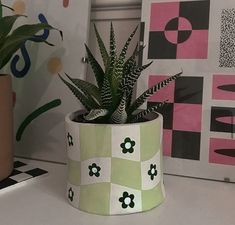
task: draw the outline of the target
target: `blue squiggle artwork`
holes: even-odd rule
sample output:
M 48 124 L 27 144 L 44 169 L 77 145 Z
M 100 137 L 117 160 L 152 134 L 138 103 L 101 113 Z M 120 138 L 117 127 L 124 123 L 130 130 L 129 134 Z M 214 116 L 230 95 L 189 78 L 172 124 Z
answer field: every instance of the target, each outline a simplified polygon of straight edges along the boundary
M 14 56 L 11 62 L 10 66 L 12 74 L 17 78 L 22 78 L 26 76 L 31 66 L 31 62 L 29 53 L 28 52 L 25 44 L 21 47 L 20 51 L 24 61 L 24 65 L 22 69 L 18 69 L 17 66 L 18 62 L 19 64 L 20 57 L 18 54 Z M 38 42 L 40 42 L 47 39 L 50 33 L 51 32 L 47 29 L 45 29 L 42 35 L 35 35 L 35 37 L 31 39 L 31 41 Z M 43 14 L 39 13 L 38 18 L 41 23 L 45 23 L 48 24 L 48 22 L 46 18 Z

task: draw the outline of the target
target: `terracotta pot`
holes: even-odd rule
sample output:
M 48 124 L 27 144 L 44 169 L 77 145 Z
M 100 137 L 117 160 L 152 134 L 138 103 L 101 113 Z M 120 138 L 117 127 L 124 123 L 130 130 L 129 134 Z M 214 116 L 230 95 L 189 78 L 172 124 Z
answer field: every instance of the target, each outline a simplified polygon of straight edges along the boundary
M 126 214 L 147 211 L 157 206 L 163 202 L 165 195 L 163 182 L 162 157 L 162 145 L 163 119 L 160 114 L 153 114 L 149 121 L 132 124 L 123 124 L 119 125 L 111 124 L 97 124 L 74 122 L 74 120 L 81 112 L 69 114 L 66 118 L 66 137 L 68 157 L 68 178 L 67 197 L 70 204 L 80 210 L 95 214 L 108 215 Z
M 11 75 L 7 75 L 3 74 L 5 75 L 0 75 L 0 181 L 4 179 L 10 175 L 12 171 L 13 167 L 13 107 L 12 88 Z

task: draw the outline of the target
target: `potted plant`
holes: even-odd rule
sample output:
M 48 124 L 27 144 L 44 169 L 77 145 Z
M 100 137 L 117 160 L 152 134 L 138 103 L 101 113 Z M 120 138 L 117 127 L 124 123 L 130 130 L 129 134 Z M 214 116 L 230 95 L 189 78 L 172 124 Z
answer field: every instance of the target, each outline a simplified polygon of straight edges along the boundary
M 119 55 L 117 53 L 113 26 L 111 23 L 110 36 L 110 50 L 108 52 L 96 27 L 94 27 L 104 65 L 104 70 L 94 57 L 89 48 L 85 45 L 87 52 L 88 60 L 93 70 L 97 82 L 97 86 L 83 80 L 72 78 L 66 73 L 67 80 L 59 74 L 60 78 L 84 106 L 86 110 L 81 110 L 67 115 L 65 120 L 66 122 L 66 133 L 68 157 L 68 183 L 67 196 L 70 203 L 75 207 L 87 212 L 104 215 L 125 214 L 149 210 L 158 205 L 164 200 L 164 190 L 162 176 L 162 132 L 163 117 L 156 111 L 167 102 L 162 102 L 157 105 L 138 112 L 138 108 L 146 101 L 146 99 L 165 86 L 179 77 L 182 72 L 170 77 L 147 90 L 143 94 L 132 102 L 133 89 L 142 71 L 151 65 L 151 61 L 148 65 L 139 66 L 136 62 L 136 58 L 143 49 L 137 46 L 130 58 L 126 59 L 126 54 L 130 43 L 137 30 L 137 27 L 130 36 L 124 46 Z
M 0 0 L 0 181 L 4 179 L 11 174 L 13 167 L 13 104 L 11 84 L 11 75 L 2 73 L 2 69 L 7 65 L 13 55 L 26 41 L 43 42 L 47 43 L 49 46 L 53 44 L 46 42 L 46 41 L 35 36 L 39 31 L 46 29 L 56 29 L 51 26 L 47 24 L 39 23 L 41 24 L 26 24 L 13 29 L 13 27 L 17 19 L 21 17 L 26 17 L 22 15 L 2 16 L 2 7 L 5 7 L 13 11 L 10 7 L 3 5 Z

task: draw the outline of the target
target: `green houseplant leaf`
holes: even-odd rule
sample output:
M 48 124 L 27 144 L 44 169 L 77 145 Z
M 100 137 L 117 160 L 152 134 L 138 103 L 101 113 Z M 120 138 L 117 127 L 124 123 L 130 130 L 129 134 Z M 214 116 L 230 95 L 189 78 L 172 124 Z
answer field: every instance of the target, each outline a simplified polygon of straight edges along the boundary
M 42 39 L 34 37 L 40 31 L 46 29 L 51 30 L 55 30 L 59 31 L 62 38 L 63 40 L 63 36 L 62 32 L 48 24 L 41 23 L 37 24 L 28 24 L 20 26 L 15 29 L 13 29 L 13 27 L 17 19 L 21 17 L 25 17 L 25 15 L 14 15 L 10 16 L 0 17 L 0 69 L 1 69 L 8 63 L 12 56 L 17 50 L 21 48 L 23 44 L 27 41 L 31 41 L 44 42 L 49 45 L 53 45 L 52 44 Z M 0 5 L 6 7 L 8 6 L 6 6 L 1 4 L 0 0 Z M 1 10 L 3 8 L 1 7 L 0 7 Z M 9 7 L 11 10 L 14 10 Z
M 94 28 L 96 36 L 96 37 L 100 51 L 103 61 L 105 69 L 105 71 L 108 67 L 109 61 L 109 56 L 104 43 L 99 33 L 95 24 L 94 23 Z
M 90 97 L 91 98 L 95 99 L 100 106 L 101 104 L 101 97 L 100 95 L 99 88 L 92 84 L 83 80 L 79 79 L 72 78 L 67 74 L 65 72 L 65 74 L 70 81 L 79 89 L 86 95 Z

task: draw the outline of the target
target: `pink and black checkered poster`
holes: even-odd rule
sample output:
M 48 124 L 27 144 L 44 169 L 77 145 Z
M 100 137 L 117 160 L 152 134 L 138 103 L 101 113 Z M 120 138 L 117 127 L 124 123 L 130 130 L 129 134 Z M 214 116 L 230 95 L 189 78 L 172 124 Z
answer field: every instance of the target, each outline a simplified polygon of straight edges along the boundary
M 148 99 L 147 106 L 151 106 L 168 99 L 168 104 L 159 111 L 164 116 L 164 129 L 163 146 L 165 158 L 165 173 L 219 180 L 229 180 L 235 183 L 235 82 L 235 45 L 234 41 L 235 19 L 235 1 L 231 0 L 224 1 L 216 0 L 183 0 L 179 1 L 167 0 L 143 0 L 142 7 L 142 24 L 141 41 L 146 47 L 143 53 L 143 64 L 153 61 L 152 67 L 145 71 L 138 86 L 138 96 L 148 87 L 150 87 L 183 69 L 183 75 L 177 80 Z
M 209 11 L 210 1 L 191 1 L 189 2 L 172 2 L 156 3 L 152 3 L 151 7 L 150 24 L 150 30 L 149 43 L 148 58 L 151 59 L 207 59 L 208 41 L 209 19 Z

